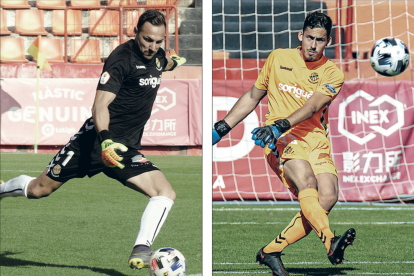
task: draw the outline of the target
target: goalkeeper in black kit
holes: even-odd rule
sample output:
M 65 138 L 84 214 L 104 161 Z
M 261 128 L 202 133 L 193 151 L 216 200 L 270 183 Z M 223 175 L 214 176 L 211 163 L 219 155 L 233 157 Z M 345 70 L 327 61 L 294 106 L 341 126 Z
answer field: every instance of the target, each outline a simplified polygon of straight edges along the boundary
M 36 178 L 24 175 L 19 176 L 0 185 L 0 198 L 6 197 L 23 196 L 30 198 L 38 199 L 49 195 L 70 179 L 76 178 L 91 177 L 102 172 L 109 177 L 117 180 L 126 186 L 145 195 L 149 198 L 149 202 L 141 217 L 140 227 L 134 247 L 128 261 L 129 266 L 134 269 L 147 267 L 151 252 L 151 247 L 173 204 L 176 197 L 175 192 L 162 172 L 139 152 L 145 124 L 149 120 L 154 102 L 160 85 L 162 72 L 171 70 L 185 63 L 186 59 L 178 56 L 174 53 L 169 57 L 161 47 L 165 39 L 166 31 L 166 23 L 164 15 L 155 10 L 148 10 L 140 16 L 135 32 L 136 37 L 116 48 L 105 62 L 97 90 L 92 110 L 92 117 L 87 120 L 81 128 L 55 156 L 41 175 Z

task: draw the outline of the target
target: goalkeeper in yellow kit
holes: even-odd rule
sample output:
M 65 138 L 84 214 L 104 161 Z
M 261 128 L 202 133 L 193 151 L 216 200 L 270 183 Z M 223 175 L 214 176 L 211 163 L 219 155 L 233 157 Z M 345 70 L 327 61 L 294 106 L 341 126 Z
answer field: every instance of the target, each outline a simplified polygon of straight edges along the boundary
M 338 181 L 335 167 L 330 157 L 330 144 L 328 138 L 328 107 L 340 91 L 344 81 L 344 75 L 335 64 L 323 55 L 324 49 L 332 43 L 330 35 L 332 24 L 331 19 L 323 13 L 314 12 L 307 15 L 302 29 L 297 36 L 303 45 L 295 49 L 276 49 L 269 55 L 253 87 L 239 99 L 225 118 L 215 124 L 213 131 L 213 144 L 216 143 L 255 108 L 263 97 L 267 95 L 269 112 L 266 116 L 266 126 L 254 129 L 252 138 L 258 146 L 262 147 L 268 163 L 289 190 L 297 196 L 301 209 L 282 232 L 266 246 L 260 249 L 256 256 L 256 261 L 269 267 L 275 275 L 289 275 L 280 258 L 282 249 L 308 235 L 313 229 L 325 246 L 329 260 L 335 265 L 342 263 L 345 248 L 352 243 L 355 237 L 355 231 L 352 227 L 341 236 L 335 236 L 329 226 L 328 214 L 338 200 Z
M 185 63 L 185 58 L 181 58 L 174 53 L 170 58 L 160 46 L 165 39 L 166 29 L 166 21 L 164 15 L 155 10 L 147 10 L 140 17 L 135 30 L 136 37 L 118 46 L 111 54 L 105 62 L 97 90 L 92 112 L 92 117 L 86 120 L 83 126 L 55 156 L 41 175 L 36 178 L 24 175 L 14 178 L 0 185 L 0 197 L 24 196 L 28 198 L 41 198 L 49 195 L 67 181 L 74 178 L 91 177 L 101 172 L 110 177 L 117 180 L 126 186 L 149 197 L 149 202 L 141 217 L 140 227 L 134 247 L 128 261 L 128 265 L 134 269 L 147 267 L 151 252 L 150 247 L 161 228 L 177 196 L 162 172 L 139 152 L 145 125 L 150 117 L 153 105 L 160 85 L 162 72 L 171 70 Z M 131 216 L 134 220 L 137 216 L 133 212 Z

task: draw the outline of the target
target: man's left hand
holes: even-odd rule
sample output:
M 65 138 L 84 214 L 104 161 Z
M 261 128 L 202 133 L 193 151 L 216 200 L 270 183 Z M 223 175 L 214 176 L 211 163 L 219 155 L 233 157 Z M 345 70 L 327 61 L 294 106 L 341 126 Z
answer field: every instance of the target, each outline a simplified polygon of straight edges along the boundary
M 275 121 L 275 123 L 276 124 L 267 126 L 255 128 L 252 132 L 253 136 L 252 137 L 253 140 L 255 140 L 255 144 L 259 146 L 260 145 L 263 149 L 267 144 L 270 149 L 275 149 L 276 142 L 283 133 L 290 129 L 290 122 L 286 119 L 284 119 L 282 120 Z
M 259 145 L 263 148 L 268 144 L 269 149 L 274 149 L 277 140 L 280 136 L 281 134 L 278 130 L 274 125 L 270 125 L 272 126 L 267 126 L 255 128 L 252 132 L 253 135 L 251 139 L 255 140 L 255 144 L 259 146 Z
M 186 58 L 182 57 L 180 57 L 174 52 L 176 51 L 172 49 L 168 51 L 167 54 L 173 61 L 174 63 L 174 65 L 171 70 L 176 68 L 186 63 Z

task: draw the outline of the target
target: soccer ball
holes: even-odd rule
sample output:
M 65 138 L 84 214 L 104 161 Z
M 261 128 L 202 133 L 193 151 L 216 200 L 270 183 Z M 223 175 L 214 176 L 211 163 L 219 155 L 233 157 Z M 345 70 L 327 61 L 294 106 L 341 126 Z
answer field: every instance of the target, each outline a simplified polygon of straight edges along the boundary
M 380 74 L 386 76 L 394 76 L 398 75 L 404 71 L 408 67 L 409 61 L 409 54 L 408 49 L 404 43 L 400 40 L 396 38 L 388 37 L 380 39 L 376 42 L 372 49 L 370 58 L 370 62 L 373 69 Z
M 148 267 L 149 267 L 149 272 L 151 276 L 184 276 L 186 272 L 186 262 L 184 257 L 177 249 L 172 248 L 164 247 L 166 248 L 161 248 L 157 250 L 151 255 Z

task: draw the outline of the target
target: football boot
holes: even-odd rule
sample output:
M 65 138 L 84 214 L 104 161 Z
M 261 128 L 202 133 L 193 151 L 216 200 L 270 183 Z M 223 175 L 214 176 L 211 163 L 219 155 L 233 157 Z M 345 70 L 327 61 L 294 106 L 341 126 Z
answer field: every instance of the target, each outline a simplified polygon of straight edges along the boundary
M 269 267 L 272 271 L 272 275 L 275 276 L 289 276 L 289 274 L 284 267 L 283 263 L 281 259 L 281 255 L 285 255 L 280 252 L 266 253 L 263 251 L 264 247 L 258 251 L 258 252 L 256 256 L 256 262 L 259 262 L 260 267 L 263 264 Z
M 135 269 L 148 268 L 148 263 L 149 263 L 152 252 L 150 248 L 148 247 L 144 247 L 140 246 L 142 247 L 135 247 L 130 256 L 128 260 L 128 264 L 131 268 L 135 270 Z
M 356 233 L 355 229 L 351 228 L 350 228 L 341 236 L 335 236 L 335 237 L 331 239 L 331 245 L 328 254 L 328 258 L 333 265 L 341 264 L 343 263 L 344 253 L 345 250 L 348 245 L 352 245 L 356 235 Z

